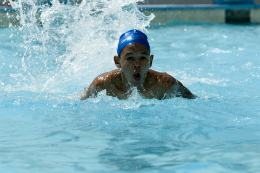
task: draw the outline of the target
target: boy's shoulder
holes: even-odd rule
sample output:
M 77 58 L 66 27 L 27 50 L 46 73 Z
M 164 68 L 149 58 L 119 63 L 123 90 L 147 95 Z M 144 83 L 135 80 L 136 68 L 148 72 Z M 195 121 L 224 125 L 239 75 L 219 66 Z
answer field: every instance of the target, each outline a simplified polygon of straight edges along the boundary
M 118 69 L 113 70 L 108 72 L 104 72 L 106 73 L 101 74 L 94 79 L 92 83 L 92 85 L 95 85 L 93 86 L 103 88 L 110 84 L 115 82 L 115 80 L 119 78 L 121 75 L 121 71 Z
M 153 70 L 150 69 L 149 72 L 151 74 L 152 78 L 156 80 L 156 84 L 158 85 L 162 85 L 165 88 L 170 88 L 175 85 L 178 85 L 179 81 L 174 78 L 174 77 L 169 74 L 165 72 L 160 72 Z

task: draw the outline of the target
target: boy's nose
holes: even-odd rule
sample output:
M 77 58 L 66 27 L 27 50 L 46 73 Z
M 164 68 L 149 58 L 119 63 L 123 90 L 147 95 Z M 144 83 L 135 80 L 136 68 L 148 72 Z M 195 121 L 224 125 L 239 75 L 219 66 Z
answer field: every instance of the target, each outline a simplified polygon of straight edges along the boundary
M 140 69 L 141 68 L 141 64 L 139 59 L 137 58 L 135 58 L 133 62 L 133 65 L 132 65 L 134 69 Z
M 135 63 L 133 64 L 133 68 L 141 68 L 141 66 L 139 64 Z

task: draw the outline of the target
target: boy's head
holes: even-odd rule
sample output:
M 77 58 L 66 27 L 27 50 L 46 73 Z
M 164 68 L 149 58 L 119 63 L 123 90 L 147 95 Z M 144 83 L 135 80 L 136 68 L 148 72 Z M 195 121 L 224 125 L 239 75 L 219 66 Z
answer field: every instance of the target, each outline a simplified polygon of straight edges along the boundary
M 122 34 L 119 40 L 118 48 L 117 52 L 118 54 L 119 55 L 114 57 L 115 63 L 118 68 L 121 68 L 124 77 L 126 78 L 127 82 L 134 86 L 137 86 L 141 84 L 145 81 L 146 76 L 149 69 L 152 65 L 153 57 L 153 55 L 150 56 L 150 47 L 145 34 L 140 31 L 134 29 Z
M 124 47 L 125 47 L 130 44 L 137 43 L 145 45 L 148 49 L 150 52 L 150 47 L 149 43 L 147 39 L 147 36 L 142 32 L 138 30 L 134 29 L 132 30 L 130 30 L 126 32 L 121 35 L 119 40 L 117 52 L 119 57 L 120 55 L 120 54 Z

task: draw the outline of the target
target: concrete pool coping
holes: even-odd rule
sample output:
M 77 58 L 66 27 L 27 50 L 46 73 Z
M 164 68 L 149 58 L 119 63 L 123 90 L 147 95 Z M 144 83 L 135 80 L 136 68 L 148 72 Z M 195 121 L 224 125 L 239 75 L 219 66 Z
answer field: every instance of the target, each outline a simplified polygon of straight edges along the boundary
M 174 10 L 188 10 L 205 9 L 223 9 L 227 10 L 236 9 L 251 9 L 260 8 L 260 5 L 256 4 L 240 4 L 232 5 L 208 4 L 180 4 L 176 5 L 170 4 L 154 4 L 150 5 L 138 5 L 139 9 L 142 10 L 153 10 L 157 11 Z
M 148 5 L 138 5 L 139 9 L 147 15 L 150 15 L 152 12 L 156 17 L 150 22 L 153 24 L 166 24 L 174 21 L 195 22 L 223 23 L 260 23 L 260 4 L 238 4 L 234 5 L 220 4 L 165 4 L 152 4 Z
M 145 15 L 149 15 L 152 13 L 156 16 L 151 22 L 151 24 L 165 24 L 176 21 L 191 22 L 197 22 L 220 23 L 260 23 L 260 4 L 244 4 L 230 5 L 222 4 L 224 5 L 216 4 L 152 4 L 148 5 L 145 4 L 138 5 L 139 10 L 143 12 Z M 6 7 L 0 6 L 0 27 L 7 27 L 11 24 L 13 26 L 18 26 L 20 25 L 19 21 L 19 17 L 16 16 L 20 13 L 16 10 L 10 7 Z

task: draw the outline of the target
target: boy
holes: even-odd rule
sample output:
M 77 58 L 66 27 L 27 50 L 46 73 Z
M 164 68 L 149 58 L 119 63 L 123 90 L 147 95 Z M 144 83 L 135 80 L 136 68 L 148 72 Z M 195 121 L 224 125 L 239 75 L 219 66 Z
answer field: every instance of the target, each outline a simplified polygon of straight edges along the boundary
M 145 98 L 150 98 L 163 99 L 177 97 L 182 97 L 192 99 L 197 97 L 193 94 L 180 82 L 170 75 L 166 73 L 159 72 L 149 69 L 152 65 L 153 59 L 153 55 L 150 55 L 150 47 L 145 34 L 140 31 L 133 29 L 121 35 L 118 46 L 118 51 L 117 49 L 118 56 L 114 56 L 114 62 L 118 69 L 108 72 L 102 74 L 95 78 L 88 88 L 85 90 L 81 100 L 91 97 L 96 97 L 98 93 L 103 90 L 106 90 L 106 94 L 110 96 L 116 97 L 119 99 L 127 99 L 131 95 L 133 87 L 136 87 L 139 94 Z

